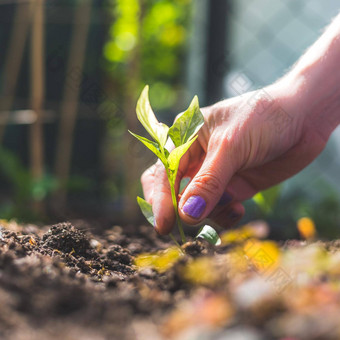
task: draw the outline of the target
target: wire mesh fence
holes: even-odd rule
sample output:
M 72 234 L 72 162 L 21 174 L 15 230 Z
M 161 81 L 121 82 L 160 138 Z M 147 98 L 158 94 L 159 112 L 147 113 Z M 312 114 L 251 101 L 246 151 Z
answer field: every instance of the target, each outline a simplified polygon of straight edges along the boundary
M 339 1 L 324 1 L 282 0 L 278 1 L 260 0 L 249 1 L 245 0 L 233 1 L 231 20 L 229 24 L 231 42 L 228 53 L 220 57 L 219 64 L 230 64 L 229 70 L 224 79 L 224 94 L 226 98 L 244 94 L 249 91 L 258 90 L 259 94 L 262 87 L 270 84 L 285 74 L 306 50 L 310 46 L 316 41 L 333 18 L 339 13 L 340 7 Z M 335 194 L 339 200 L 340 180 L 340 164 L 338 160 L 340 155 L 340 131 L 338 128 L 333 134 L 325 150 L 312 164 L 299 174 L 285 183 L 284 192 L 288 195 L 293 192 L 297 195 L 307 196 L 316 202 L 320 201 L 320 197 Z M 288 123 L 289 112 L 282 115 L 277 121 L 278 131 Z

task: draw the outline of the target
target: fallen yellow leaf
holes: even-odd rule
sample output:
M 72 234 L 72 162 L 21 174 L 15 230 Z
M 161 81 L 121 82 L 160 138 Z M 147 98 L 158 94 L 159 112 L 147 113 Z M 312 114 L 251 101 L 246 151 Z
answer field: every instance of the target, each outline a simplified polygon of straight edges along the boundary
M 135 260 L 135 265 L 140 269 L 148 267 L 154 268 L 159 272 L 164 272 L 172 266 L 183 254 L 179 248 L 175 247 L 171 247 L 162 252 L 154 253 L 144 253 L 137 256 Z
M 313 220 L 307 217 L 302 217 L 304 218 L 300 218 L 297 222 L 297 227 L 300 234 L 302 238 L 308 240 L 312 240 L 315 238 L 316 234 L 316 228 L 314 223 Z

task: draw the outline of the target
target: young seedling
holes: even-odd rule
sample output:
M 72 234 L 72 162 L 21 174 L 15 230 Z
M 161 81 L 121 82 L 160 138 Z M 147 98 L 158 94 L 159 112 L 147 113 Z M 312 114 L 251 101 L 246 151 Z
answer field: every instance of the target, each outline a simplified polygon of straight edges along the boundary
M 164 165 L 169 183 L 174 211 L 176 216 L 177 223 L 183 244 L 186 240 L 178 210 L 177 198 L 175 190 L 175 183 L 181 158 L 187 151 L 197 138 L 197 133 L 204 124 L 204 118 L 200 110 L 197 96 L 194 97 L 189 107 L 174 123 L 171 127 L 158 121 L 150 105 L 148 93 L 149 87 L 146 85 L 138 101 L 136 110 L 138 119 L 152 138 L 152 141 L 146 138 L 129 131 L 132 135 L 140 141 L 156 155 Z M 142 212 L 148 221 L 154 226 L 155 222 L 152 210 L 152 206 L 141 197 L 137 197 L 137 201 L 140 207 Z M 209 228 L 209 232 L 200 233 L 200 237 L 206 238 L 210 242 L 215 244 L 219 238 L 216 232 L 210 227 L 215 233 L 212 238 L 213 233 Z M 175 148 L 171 151 L 167 150 L 165 144 L 170 136 Z M 177 243 L 170 233 L 171 238 Z M 207 237 L 202 235 L 208 235 Z

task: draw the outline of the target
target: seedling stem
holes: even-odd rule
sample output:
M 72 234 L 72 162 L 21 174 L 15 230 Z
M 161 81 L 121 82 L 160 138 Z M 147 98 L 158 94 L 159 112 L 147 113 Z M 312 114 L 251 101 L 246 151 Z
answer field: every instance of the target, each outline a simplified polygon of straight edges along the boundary
M 177 223 L 181 238 L 183 244 L 184 243 L 186 242 L 186 238 L 184 233 L 182 224 L 178 211 L 178 205 L 175 190 L 173 183 L 172 185 L 171 177 L 171 173 L 167 166 L 166 170 L 167 176 L 169 181 L 171 192 L 172 201 L 175 212 L 176 218 Z

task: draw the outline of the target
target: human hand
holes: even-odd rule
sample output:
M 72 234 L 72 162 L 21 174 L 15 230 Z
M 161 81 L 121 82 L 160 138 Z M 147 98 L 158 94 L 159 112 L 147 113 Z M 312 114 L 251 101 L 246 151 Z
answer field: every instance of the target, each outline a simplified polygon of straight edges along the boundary
M 180 180 L 186 176 L 192 179 L 180 198 L 179 205 L 179 214 L 187 224 L 197 224 L 208 216 L 221 225 L 227 227 L 237 222 L 244 213 L 242 202 L 255 194 L 292 176 L 309 164 L 323 149 L 331 133 L 340 122 L 340 73 L 338 67 L 338 62 L 340 55 L 340 13 L 326 31 L 298 62 L 292 70 L 281 80 L 261 90 L 223 101 L 202 110 L 206 123 L 199 132 L 198 138 L 181 160 L 177 183 L 177 193 Z M 163 165 L 159 162 L 143 173 L 142 182 L 145 198 L 153 207 L 157 231 L 162 235 L 170 232 L 175 220 L 168 181 Z
M 308 115 L 308 111 L 302 109 L 300 103 L 300 88 L 297 80 L 287 77 L 264 89 L 220 102 L 210 107 L 201 109 L 206 121 L 199 133 L 198 139 L 181 160 L 177 183 L 177 193 L 180 180 L 186 176 L 192 179 L 179 200 L 179 215 L 185 223 L 193 225 L 208 217 L 225 228 L 236 223 L 245 214 L 241 202 L 250 198 L 257 193 L 286 179 L 297 173 L 312 161 L 323 149 L 328 139 L 318 131 Z M 152 204 L 156 222 L 156 229 L 161 235 L 171 232 L 175 219 L 169 185 L 163 163 L 157 162 L 142 175 L 142 183 L 146 200 Z

